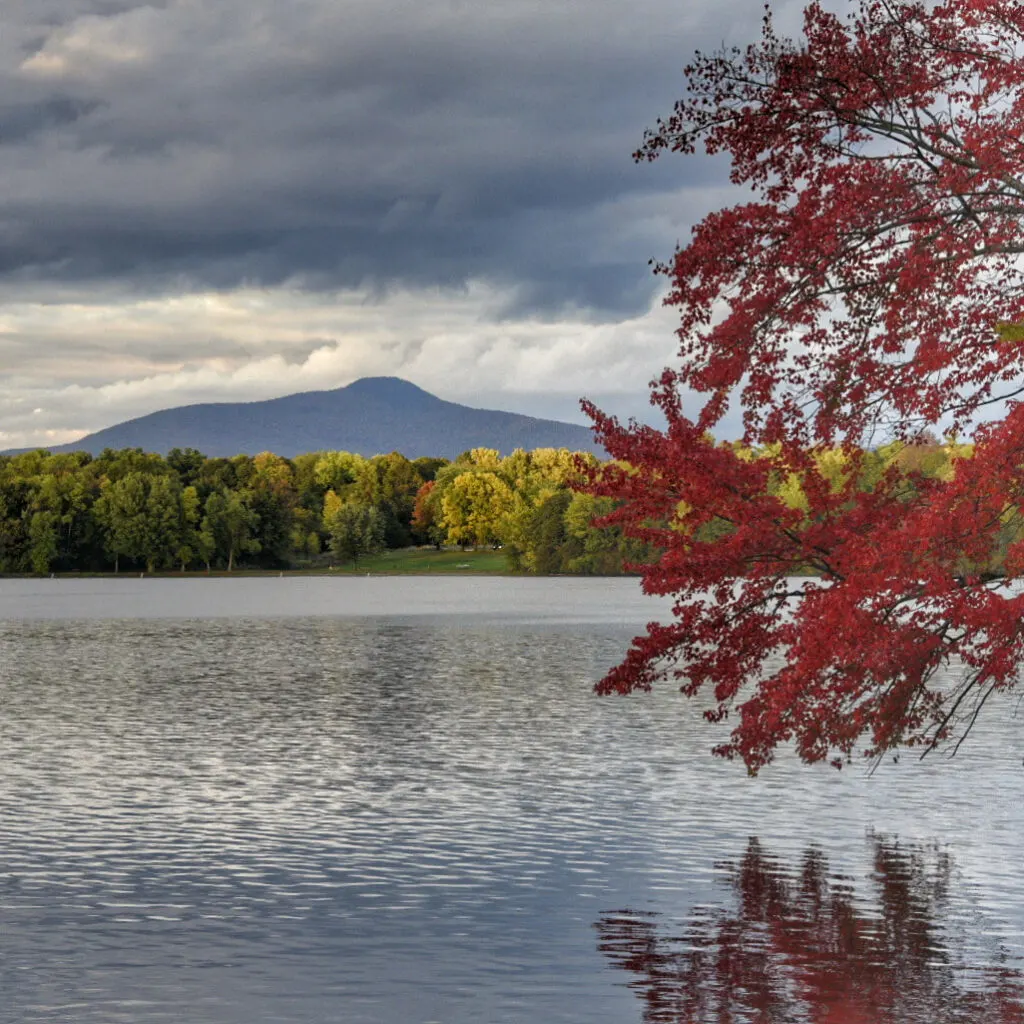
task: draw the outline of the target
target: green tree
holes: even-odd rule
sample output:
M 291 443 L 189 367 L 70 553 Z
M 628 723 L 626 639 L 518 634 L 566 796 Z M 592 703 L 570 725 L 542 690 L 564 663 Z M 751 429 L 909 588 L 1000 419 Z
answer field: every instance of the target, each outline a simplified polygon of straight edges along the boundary
M 90 510 L 99 488 L 90 469 L 91 457 L 87 452 L 45 455 L 35 467 L 38 471 L 27 480 L 32 490 L 30 506 L 32 511 L 53 513 L 56 517 L 55 527 L 58 549 L 54 561 L 71 566 L 82 557 L 94 538 Z
M 200 527 L 202 512 L 202 505 L 195 485 L 182 488 L 181 499 L 181 514 L 178 544 L 173 557 L 183 573 L 194 559 L 201 558 L 203 554 L 203 547 L 200 537 Z
M 225 491 L 211 493 L 204 506 L 204 516 L 201 530 L 203 547 L 212 542 L 213 548 L 211 556 L 220 555 L 225 559 L 227 572 L 233 571 L 236 555 L 259 552 L 259 542 L 254 535 L 258 526 L 258 515 L 248 506 L 239 493 Z
M 442 458 L 421 456 L 412 461 L 413 467 L 424 483 L 429 482 L 434 480 L 438 471 L 445 466 L 449 464 L 449 460 Z
M 29 525 L 30 559 L 32 570 L 37 573 L 48 573 L 58 554 L 58 541 L 60 521 L 58 515 L 51 511 L 38 511 L 32 514 Z
M 166 459 L 167 464 L 178 475 L 183 487 L 195 485 L 200 479 L 206 458 L 201 452 L 193 448 L 182 449 L 175 447 L 170 450 Z
M 314 466 L 313 475 L 323 494 L 329 489 L 340 495 L 345 493 L 347 487 L 355 482 L 360 468 L 365 461 L 361 456 L 349 452 L 339 451 L 321 452 Z
M 160 567 L 173 565 L 180 557 L 185 531 L 182 486 L 177 475 L 162 475 L 149 478 L 145 504 L 144 544 L 141 554 L 145 558 L 147 571 L 152 572 Z
M 411 525 L 417 493 L 423 482 L 412 463 L 397 451 L 384 455 L 378 455 L 361 463 L 357 469 L 355 482 L 346 494 L 346 498 L 375 506 L 382 517 L 385 531 L 385 546 L 391 548 L 405 547 L 412 542 Z
M 531 571 L 538 574 L 551 574 L 565 571 L 576 550 L 570 550 L 567 543 L 570 538 L 565 528 L 564 515 L 574 496 L 565 489 L 554 492 L 532 512 L 526 532 L 526 549 L 524 553 L 524 562 Z
M 570 572 L 592 575 L 614 575 L 622 572 L 625 564 L 640 564 L 653 561 L 656 551 L 641 541 L 624 536 L 620 527 L 595 528 L 594 520 L 610 514 L 617 504 L 611 499 L 586 493 L 575 493 L 564 513 L 565 530 L 572 553 L 566 563 Z
M 196 485 L 199 492 L 204 501 L 215 491 L 227 491 L 235 489 L 238 485 L 236 467 L 232 461 L 226 458 L 208 458 L 201 467 Z
M 21 571 L 27 567 L 26 549 L 29 543 L 27 524 L 24 512 L 27 506 L 27 487 L 23 481 L 8 479 L 6 472 L 0 480 L 0 572 L 14 572 Z
M 359 557 L 375 553 L 384 548 L 384 520 L 378 509 L 371 505 L 360 502 L 339 502 L 333 492 L 329 492 L 329 498 L 335 498 L 325 502 L 325 525 L 329 532 L 332 554 L 341 561 L 351 561 L 357 566 Z
M 145 476 L 140 472 L 133 471 L 112 480 L 108 479 L 102 487 L 100 497 L 93 507 L 93 515 L 103 531 L 106 553 L 114 561 L 115 573 L 119 571 L 121 556 L 132 560 L 144 557 L 147 545 L 147 490 Z
M 274 567 L 290 563 L 294 550 L 293 537 L 298 501 L 292 464 L 287 460 L 268 451 L 253 458 L 253 471 L 247 487 L 249 505 L 260 518 L 256 538 L 260 543 L 260 564 Z
M 218 502 L 223 503 L 223 499 L 220 494 L 208 496 L 207 504 L 202 506 L 203 512 L 198 529 L 195 534 L 195 557 L 205 565 L 208 574 L 211 569 L 213 560 L 217 552 L 217 539 L 214 529 L 214 523 L 218 521 L 219 515 L 217 511 L 208 511 L 209 501 L 216 496 Z
M 97 469 L 103 478 L 115 482 L 130 474 L 158 474 L 172 471 L 160 454 L 148 453 L 139 448 L 111 449 L 107 447 L 95 461 Z

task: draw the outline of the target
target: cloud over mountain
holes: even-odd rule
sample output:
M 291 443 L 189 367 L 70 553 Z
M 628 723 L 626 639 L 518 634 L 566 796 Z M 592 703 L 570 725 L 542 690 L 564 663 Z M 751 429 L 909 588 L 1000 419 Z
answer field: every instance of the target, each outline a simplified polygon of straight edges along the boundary
M 458 355 L 504 362 L 502 323 L 539 337 L 553 323 L 587 348 L 597 327 L 641 318 L 657 299 L 647 259 L 667 256 L 722 188 L 721 166 L 706 160 L 637 166 L 630 159 L 644 128 L 668 110 L 682 86 L 681 67 L 695 46 L 715 48 L 726 36 L 741 42 L 758 29 L 760 0 L 679 3 L 674 0 L 504 0 L 484 4 L 450 0 L 149 0 L 7 0 L 0 51 L 0 350 L 9 378 L 0 389 L 0 432 L 11 442 L 90 428 L 57 413 L 72 407 L 69 389 L 138 382 L 194 370 L 220 380 L 226 398 L 238 367 L 273 356 L 292 367 L 326 345 L 345 355 L 329 387 L 368 372 L 410 373 L 400 351 L 372 367 L 362 355 L 381 325 L 390 337 L 401 321 L 412 353 L 431 329 L 408 315 L 408 296 L 458 301 L 453 334 L 465 339 L 474 323 L 493 348 Z M 378 327 L 316 333 L 299 317 L 289 339 L 263 340 L 231 307 L 260 291 L 272 321 L 300 295 L 373 309 Z M 661 357 L 650 366 L 635 357 L 633 376 L 621 386 L 635 389 L 660 368 Z M 175 311 L 194 298 L 194 317 L 183 326 Z M 483 375 L 481 387 L 501 387 L 498 371 Z M 48 347 L 48 367 L 40 367 L 40 339 Z M 34 433 L 17 406 L 36 416 Z M 185 389 L 181 402 L 204 396 Z M 561 387 L 587 386 L 563 377 Z

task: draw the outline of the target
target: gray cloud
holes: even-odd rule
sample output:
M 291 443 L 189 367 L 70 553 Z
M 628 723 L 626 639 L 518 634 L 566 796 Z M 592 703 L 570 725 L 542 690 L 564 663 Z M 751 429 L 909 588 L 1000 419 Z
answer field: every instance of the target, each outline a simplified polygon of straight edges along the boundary
M 100 105 L 99 101 L 56 95 L 24 103 L 0 103 L 0 143 L 22 142 L 38 134 L 72 124 L 96 110 Z
M 216 0 L 4 0 L 0 50 L 0 440 L 0 447 L 58 444 L 133 416 L 190 402 L 250 400 L 346 384 L 360 375 L 396 374 L 458 401 L 576 418 L 578 395 L 598 396 L 611 412 L 648 418 L 645 386 L 673 356 L 675 314 L 659 306 L 647 260 L 667 257 L 705 212 L 736 199 L 721 161 L 671 159 L 637 167 L 630 159 L 645 127 L 672 108 L 692 49 L 746 42 L 758 33 L 762 0 L 490 0 Z M 791 32 L 800 0 L 783 0 L 780 24 Z
M 712 7 L 657 0 L 564 2 L 513 0 L 484 4 L 395 0 L 221 0 L 216 4 L 171 0 L 162 4 L 71 0 L 23 0 L 6 13 L 0 52 L 0 275 L 10 280 L 105 281 L 149 293 L 289 282 L 309 289 L 459 286 L 474 278 L 511 289 L 510 315 L 575 306 L 605 318 L 643 309 L 654 291 L 646 259 L 667 256 L 682 230 L 667 219 L 637 228 L 623 202 L 719 180 L 719 169 L 698 161 L 635 167 L 630 158 L 645 125 L 667 110 L 681 87 L 680 66 L 695 45 L 716 46 L 728 17 L 757 29 L 759 0 L 723 0 Z

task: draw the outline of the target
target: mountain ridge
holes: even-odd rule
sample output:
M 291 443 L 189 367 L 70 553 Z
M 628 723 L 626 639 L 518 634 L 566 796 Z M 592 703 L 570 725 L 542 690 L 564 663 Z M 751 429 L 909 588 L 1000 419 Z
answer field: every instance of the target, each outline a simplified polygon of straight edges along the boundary
M 285 457 L 321 450 L 344 450 L 368 456 L 397 450 L 408 457 L 433 456 L 452 458 L 472 447 L 498 448 L 504 455 L 516 448 L 562 447 L 604 454 L 588 427 L 498 410 L 479 409 L 442 399 L 399 377 L 366 377 L 338 389 L 301 392 L 265 400 L 192 404 L 164 409 L 112 425 L 67 444 L 48 448 L 53 453 L 88 451 L 97 456 L 104 448 L 137 448 L 165 454 L 172 448 L 194 448 L 213 458 L 270 451 Z

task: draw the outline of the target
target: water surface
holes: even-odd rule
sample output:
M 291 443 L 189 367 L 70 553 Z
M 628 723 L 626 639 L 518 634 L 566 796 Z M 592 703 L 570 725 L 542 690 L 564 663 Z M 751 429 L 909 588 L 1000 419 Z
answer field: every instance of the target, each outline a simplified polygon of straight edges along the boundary
M 326 579 L 0 581 L 0 1020 L 63 1022 L 453 1022 L 826 1021 L 930 1022 L 1013 1019 L 1024 950 L 1024 886 L 1020 874 L 1022 753 L 1014 705 L 996 708 L 954 760 L 886 762 L 875 774 L 799 766 L 785 757 L 755 779 L 707 754 L 715 739 L 672 688 L 626 699 L 593 697 L 591 685 L 621 655 L 631 634 L 664 611 L 630 580 L 392 578 Z

